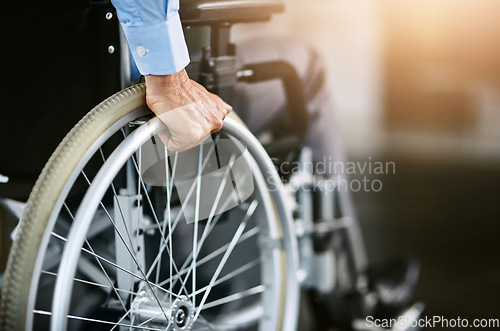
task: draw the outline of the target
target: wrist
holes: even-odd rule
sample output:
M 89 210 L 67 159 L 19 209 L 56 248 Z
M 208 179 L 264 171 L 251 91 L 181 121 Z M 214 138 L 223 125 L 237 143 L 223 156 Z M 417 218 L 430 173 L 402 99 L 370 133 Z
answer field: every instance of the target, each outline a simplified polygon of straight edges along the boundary
M 147 92 L 149 94 L 161 94 L 170 93 L 176 91 L 180 89 L 190 81 L 189 77 L 185 69 L 182 70 L 176 73 L 167 75 L 146 75 L 145 77 Z

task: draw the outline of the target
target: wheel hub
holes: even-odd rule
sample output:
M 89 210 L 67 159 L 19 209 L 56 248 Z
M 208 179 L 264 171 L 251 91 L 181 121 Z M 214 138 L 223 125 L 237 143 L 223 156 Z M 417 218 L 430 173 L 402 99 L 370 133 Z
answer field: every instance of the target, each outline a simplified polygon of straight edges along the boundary
M 194 316 L 195 310 L 193 306 L 191 301 L 189 301 L 187 297 L 183 296 L 174 301 L 171 311 L 171 315 L 173 319 L 171 326 L 171 330 L 177 331 L 178 330 L 187 330 L 191 329 L 191 327 L 194 321 Z
M 132 302 L 132 313 L 135 320 L 140 323 L 144 323 L 150 326 L 169 326 L 168 331 L 175 331 L 190 330 L 193 324 L 195 310 L 190 300 L 185 295 L 178 298 L 171 304 L 168 302 L 160 302 L 160 306 L 154 297 L 148 297 L 144 291 Z

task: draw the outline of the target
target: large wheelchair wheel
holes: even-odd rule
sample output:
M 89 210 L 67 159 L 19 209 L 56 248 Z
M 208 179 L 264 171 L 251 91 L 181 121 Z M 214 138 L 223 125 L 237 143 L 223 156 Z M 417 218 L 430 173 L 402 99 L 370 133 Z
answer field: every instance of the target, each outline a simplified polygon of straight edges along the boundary
M 279 177 L 259 142 L 234 118 L 226 119 L 222 132 L 198 147 L 184 153 L 170 153 L 156 135 L 165 128 L 158 118 L 153 117 L 145 105 L 145 85 L 137 85 L 124 90 L 104 101 L 83 118 L 61 143 L 45 167 L 30 196 L 10 253 L 0 306 L 0 328 L 7 330 L 19 329 L 34 330 L 232 330 L 236 329 L 295 330 L 298 311 L 299 285 L 296 278 L 297 264 L 297 249 L 290 216 L 286 209 Z

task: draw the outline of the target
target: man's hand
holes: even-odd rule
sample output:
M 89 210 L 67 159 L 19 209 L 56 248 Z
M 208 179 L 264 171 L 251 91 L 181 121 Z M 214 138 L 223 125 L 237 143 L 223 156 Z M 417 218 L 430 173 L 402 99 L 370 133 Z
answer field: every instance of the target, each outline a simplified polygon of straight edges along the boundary
M 160 133 L 159 136 L 166 145 L 167 149 L 173 151 L 184 151 L 200 144 L 208 138 L 211 133 L 219 131 L 222 127 L 225 116 L 233 109 L 218 96 L 208 92 L 203 86 L 189 79 L 187 72 L 183 70 L 175 74 L 159 76 L 153 75 L 145 75 L 146 85 L 146 102 L 149 107 L 168 127 L 170 134 Z

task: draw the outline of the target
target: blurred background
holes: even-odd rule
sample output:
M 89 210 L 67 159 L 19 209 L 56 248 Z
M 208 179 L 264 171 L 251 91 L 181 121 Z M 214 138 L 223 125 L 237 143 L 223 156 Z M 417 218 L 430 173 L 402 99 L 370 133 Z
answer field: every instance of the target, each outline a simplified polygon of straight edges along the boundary
M 500 318 L 500 302 L 500 203 L 500 0 L 377 0 L 286 0 L 285 14 L 275 15 L 271 22 L 234 26 L 234 40 L 251 38 L 273 33 L 277 35 L 294 35 L 305 40 L 319 50 L 327 67 L 330 88 L 349 161 L 375 161 L 396 163 L 395 174 L 354 175 L 379 180 L 384 184 L 380 192 L 355 192 L 354 197 L 366 239 L 371 261 L 378 262 L 393 256 L 408 255 L 418 257 L 423 267 L 417 298 L 425 302 L 427 316 L 439 315 L 449 318 Z

